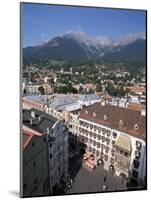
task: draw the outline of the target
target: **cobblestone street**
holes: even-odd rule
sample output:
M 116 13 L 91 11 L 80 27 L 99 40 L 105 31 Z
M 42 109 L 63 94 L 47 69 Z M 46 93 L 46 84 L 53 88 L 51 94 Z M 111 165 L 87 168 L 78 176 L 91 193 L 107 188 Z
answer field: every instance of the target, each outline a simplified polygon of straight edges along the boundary
M 74 180 L 74 183 L 71 189 L 67 191 L 67 194 L 79 193 L 98 192 L 103 192 L 103 185 L 107 186 L 107 187 L 106 191 L 127 190 L 126 182 L 121 178 L 113 175 L 112 172 L 104 170 L 101 166 L 98 167 L 92 171 L 89 171 L 82 166 L 79 170 Z M 104 178 L 106 175 L 106 180 L 104 183 Z

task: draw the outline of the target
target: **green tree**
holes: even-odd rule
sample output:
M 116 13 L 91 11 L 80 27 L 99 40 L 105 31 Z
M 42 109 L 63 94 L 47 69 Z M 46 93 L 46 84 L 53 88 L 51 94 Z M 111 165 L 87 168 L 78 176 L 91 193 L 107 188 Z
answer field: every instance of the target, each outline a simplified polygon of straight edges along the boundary
M 96 92 L 102 92 L 102 84 L 101 83 L 97 83 L 96 86 Z

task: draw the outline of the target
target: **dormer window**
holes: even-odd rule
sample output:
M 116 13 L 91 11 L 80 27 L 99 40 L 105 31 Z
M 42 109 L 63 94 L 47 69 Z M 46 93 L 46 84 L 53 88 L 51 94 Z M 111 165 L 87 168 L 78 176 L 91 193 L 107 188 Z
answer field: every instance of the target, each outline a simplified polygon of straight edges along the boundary
M 96 113 L 94 111 L 93 113 L 93 117 L 96 117 Z
M 136 130 L 138 130 L 138 125 L 136 123 L 134 126 L 135 131 Z
M 123 120 L 120 120 L 119 122 L 119 126 L 122 127 L 123 125 Z
M 88 114 L 88 110 L 85 110 L 85 114 Z
M 107 116 L 105 114 L 104 116 L 104 120 L 107 120 Z

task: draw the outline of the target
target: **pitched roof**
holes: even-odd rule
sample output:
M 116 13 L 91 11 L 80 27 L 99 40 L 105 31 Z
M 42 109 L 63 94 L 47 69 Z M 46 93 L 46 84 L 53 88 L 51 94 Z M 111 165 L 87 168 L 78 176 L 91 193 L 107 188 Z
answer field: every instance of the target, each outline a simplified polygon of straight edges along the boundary
M 28 127 L 32 129 L 41 133 L 45 133 L 47 132 L 47 128 L 49 128 L 51 130 L 53 126 L 57 121 L 57 118 L 53 117 L 54 116 L 49 115 L 46 113 L 36 109 L 25 110 L 24 108 L 23 113 L 23 124 Z M 34 112 L 35 116 L 35 118 L 31 116 L 31 113 Z M 32 125 L 30 121 L 32 120 Z
M 124 132 L 128 134 L 139 138 L 144 139 L 146 138 L 146 116 L 142 116 L 140 111 L 133 110 L 116 106 L 108 105 L 101 105 L 101 103 L 96 103 L 94 104 L 89 106 L 79 111 L 80 117 L 89 121 L 103 125 L 119 131 Z M 95 111 L 96 115 L 94 118 L 93 114 Z M 122 119 L 122 127 L 120 123 L 119 123 Z M 84 112 L 87 110 L 89 112 Z M 137 129 L 136 127 L 135 125 L 137 125 Z M 105 118 L 103 117 L 106 116 Z
M 56 109 L 58 109 L 62 106 L 73 104 L 76 102 L 70 97 L 68 96 L 59 96 L 61 97 L 57 97 L 54 101 L 54 102 L 49 105 L 50 108 L 58 110 Z
M 50 103 L 45 100 L 50 100 L 51 96 L 47 95 L 39 95 L 41 96 L 37 95 L 30 95 L 32 96 L 27 96 L 23 97 L 23 99 L 34 102 L 44 105 L 45 105 L 49 104 Z
M 94 94 L 84 94 L 86 95 L 81 95 L 79 98 L 80 101 L 86 101 L 99 100 L 100 98 L 98 95 Z

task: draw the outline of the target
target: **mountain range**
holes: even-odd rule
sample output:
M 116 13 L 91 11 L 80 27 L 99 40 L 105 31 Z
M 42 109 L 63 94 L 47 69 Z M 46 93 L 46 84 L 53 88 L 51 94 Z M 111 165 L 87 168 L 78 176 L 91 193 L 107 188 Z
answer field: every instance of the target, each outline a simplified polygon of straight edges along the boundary
M 102 36 L 94 37 L 90 37 L 83 32 L 79 31 L 75 32 L 71 31 L 64 34 L 65 35 L 55 37 L 39 45 L 23 48 L 23 61 L 30 61 L 36 59 L 58 59 L 78 61 L 84 60 L 95 59 L 108 59 L 112 60 L 141 61 L 145 61 L 146 57 L 146 40 L 145 33 L 141 32 L 130 34 L 114 40 L 107 37 Z

